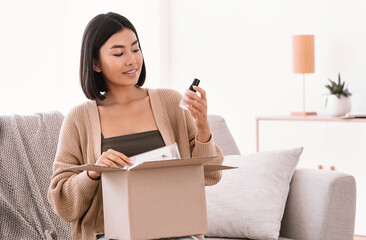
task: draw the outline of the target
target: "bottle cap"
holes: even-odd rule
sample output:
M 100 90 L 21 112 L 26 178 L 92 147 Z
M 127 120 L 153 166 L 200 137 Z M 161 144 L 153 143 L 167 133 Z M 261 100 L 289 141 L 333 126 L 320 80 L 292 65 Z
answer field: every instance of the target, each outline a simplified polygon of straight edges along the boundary
M 189 88 L 189 90 L 194 91 L 192 92 L 196 92 L 193 88 L 193 86 L 198 86 L 200 82 L 200 80 L 196 78 L 193 80 L 193 82 Z

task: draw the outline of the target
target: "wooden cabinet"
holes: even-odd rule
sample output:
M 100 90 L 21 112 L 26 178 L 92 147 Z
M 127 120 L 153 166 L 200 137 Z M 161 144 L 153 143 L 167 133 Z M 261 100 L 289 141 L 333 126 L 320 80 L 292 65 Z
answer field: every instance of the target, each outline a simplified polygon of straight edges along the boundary
M 342 119 L 333 117 L 311 116 L 274 116 L 270 117 L 257 117 L 257 151 L 262 151 L 303 146 L 304 150 L 298 165 L 299 167 L 314 168 L 321 166 L 325 170 L 334 170 L 351 174 L 355 177 L 357 186 L 357 202 L 355 234 L 366 235 L 366 119 Z
M 366 240 L 366 236 L 362 236 L 356 235 L 354 236 L 354 240 Z

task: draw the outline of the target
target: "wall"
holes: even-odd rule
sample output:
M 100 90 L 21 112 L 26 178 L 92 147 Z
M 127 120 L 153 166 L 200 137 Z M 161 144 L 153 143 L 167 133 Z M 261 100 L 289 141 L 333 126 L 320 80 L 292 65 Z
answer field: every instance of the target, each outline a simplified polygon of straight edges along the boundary
M 306 74 L 306 102 L 307 110 L 314 110 L 324 115 L 324 105 L 327 92 L 324 86 L 329 78 L 336 79 L 339 71 L 353 94 L 353 111 L 366 111 L 366 66 L 366 29 L 362 25 L 366 20 L 366 1 L 354 1 L 279 0 L 275 1 L 267 0 L 254 1 L 244 0 L 174 0 L 172 4 L 172 75 L 173 87 L 183 92 L 195 76 L 201 79 L 201 86 L 207 90 L 210 113 L 219 114 L 225 117 L 242 153 L 250 153 L 255 151 L 255 116 L 287 114 L 302 109 L 302 75 L 292 74 L 292 34 L 315 34 L 315 74 Z
M 0 114 L 29 114 L 42 111 L 58 110 L 65 113 L 73 106 L 86 100 L 81 90 L 79 82 L 79 60 L 82 34 L 87 23 L 97 14 L 112 11 L 124 15 L 132 21 L 138 31 L 144 56 L 147 63 L 148 78 L 147 82 L 150 87 L 157 87 L 161 86 L 160 68 L 161 42 L 160 33 L 160 12 L 161 6 L 159 0 L 121 0 L 93 1 L 79 0 L 60 1 L 38 0 L 31 1 L 19 0 L 1 0 L 0 5 L 0 31 L 1 35 L 0 54 L 1 89 L 0 102 Z

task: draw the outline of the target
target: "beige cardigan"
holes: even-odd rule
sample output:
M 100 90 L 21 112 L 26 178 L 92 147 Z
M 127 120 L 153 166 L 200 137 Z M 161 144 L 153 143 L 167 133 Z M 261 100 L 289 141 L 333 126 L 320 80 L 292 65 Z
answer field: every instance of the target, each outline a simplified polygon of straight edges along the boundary
M 104 229 L 101 184 L 100 180 L 93 180 L 88 177 L 86 171 L 78 173 L 62 169 L 72 166 L 83 164 L 94 164 L 101 155 L 101 131 L 97 106 L 95 101 L 89 101 L 72 109 L 65 118 L 61 129 L 57 151 L 53 167 L 53 173 L 51 183 L 48 192 L 48 199 L 54 210 L 62 219 L 72 223 L 72 231 L 73 239 L 86 239 L 84 240 L 96 239 L 96 235 L 104 233 Z M 178 105 L 182 96 L 178 92 L 168 89 L 148 89 L 152 109 L 156 123 L 166 145 L 177 142 L 181 157 L 184 158 L 195 156 L 219 156 L 207 164 L 222 164 L 223 160 L 223 156 L 221 150 L 215 145 L 212 136 L 208 143 L 201 143 L 196 138 L 196 129 L 194 121 L 189 112 L 181 109 Z M 205 173 L 206 185 L 215 185 L 221 178 L 221 172 Z

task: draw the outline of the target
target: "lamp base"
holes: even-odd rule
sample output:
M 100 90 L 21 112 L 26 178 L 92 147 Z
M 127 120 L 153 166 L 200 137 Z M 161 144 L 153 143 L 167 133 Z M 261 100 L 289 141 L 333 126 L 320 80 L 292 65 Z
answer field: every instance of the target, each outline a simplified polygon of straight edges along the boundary
M 317 112 L 291 112 L 291 116 L 312 116 L 317 115 Z

